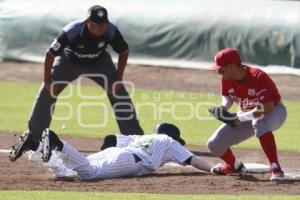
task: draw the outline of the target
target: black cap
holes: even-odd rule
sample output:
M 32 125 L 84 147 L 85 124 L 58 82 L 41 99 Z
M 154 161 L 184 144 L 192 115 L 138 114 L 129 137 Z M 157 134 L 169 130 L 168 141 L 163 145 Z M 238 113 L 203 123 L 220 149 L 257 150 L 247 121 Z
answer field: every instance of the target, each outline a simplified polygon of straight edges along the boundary
M 89 8 L 88 13 L 88 19 L 94 23 L 98 24 L 102 23 L 106 23 L 110 22 L 108 20 L 108 15 L 107 11 L 104 7 L 97 5 L 96 5 Z
M 181 138 L 180 137 L 180 132 L 179 128 L 172 124 L 166 123 L 161 123 L 163 124 L 158 124 L 155 129 L 154 132 L 156 134 L 165 134 L 167 135 L 178 142 L 182 145 L 185 145 L 185 141 Z

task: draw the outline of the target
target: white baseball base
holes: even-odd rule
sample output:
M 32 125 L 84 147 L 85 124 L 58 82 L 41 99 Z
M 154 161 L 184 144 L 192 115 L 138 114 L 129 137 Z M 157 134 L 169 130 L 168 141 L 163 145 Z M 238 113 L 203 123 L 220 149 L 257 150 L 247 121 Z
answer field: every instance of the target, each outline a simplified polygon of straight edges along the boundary
M 270 169 L 269 166 L 269 165 L 262 164 L 258 163 L 244 163 L 246 170 L 247 173 L 268 173 Z
M 10 153 L 10 150 L 6 149 L 0 149 L 0 153 L 6 154 Z
M 244 163 L 246 169 L 246 173 L 269 173 L 269 165 L 258 163 Z M 286 173 L 285 174 L 284 180 L 300 180 L 300 170 L 296 169 L 284 169 L 282 170 Z M 185 167 L 171 162 L 166 164 L 167 167 Z M 192 167 L 190 166 L 185 166 L 188 167 Z

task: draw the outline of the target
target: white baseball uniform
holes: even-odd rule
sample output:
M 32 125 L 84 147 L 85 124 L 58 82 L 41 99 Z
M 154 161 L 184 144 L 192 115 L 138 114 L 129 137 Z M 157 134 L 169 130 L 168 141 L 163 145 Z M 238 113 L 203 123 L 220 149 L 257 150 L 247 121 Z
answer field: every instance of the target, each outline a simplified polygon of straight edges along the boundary
M 64 165 L 68 168 L 76 171 L 80 179 L 87 180 L 104 179 L 121 177 L 128 176 L 134 176 L 138 170 L 138 162 L 136 162 L 134 157 L 132 153 L 121 148 L 116 147 L 112 147 L 86 157 L 79 152 L 69 144 L 65 143 L 62 152 L 62 157 Z
M 128 176 L 139 176 L 149 174 L 155 171 L 168 162 L 173 161 L 184 166 L 184 162 L 193 155 L 190 151 L 168 136 L 161 134 L 153 134 L 155 135 L 133 136 L 125 136 L 123 135 L 117 136 L 118 147 L 112 147 L 86 157 L 79 152 L 69 144 L 65 143 L 62 152 L 62 157 L 64 165 L 68 168 L 76 171 L 79 177 L 84 180 L 104 179 Z M 140 160 L 135 159 L 136 155 Z
M 128 151 L 133 153 L 139 157 L 142 161 L 139 167 L 138 175 L 142 175 L 149 174 L 157 170 L 162 166 L 168 162 L 174 162 L 181 165 L 185 165 L 185 161 L 193 155 L 190 151 L 167 135 L 161 134 L 155 134 L 151 135 L 146 135 L 142 136 L 134 135 L 129 136 L 121 135 L 117 135 L 117 146 L 125 149 Z

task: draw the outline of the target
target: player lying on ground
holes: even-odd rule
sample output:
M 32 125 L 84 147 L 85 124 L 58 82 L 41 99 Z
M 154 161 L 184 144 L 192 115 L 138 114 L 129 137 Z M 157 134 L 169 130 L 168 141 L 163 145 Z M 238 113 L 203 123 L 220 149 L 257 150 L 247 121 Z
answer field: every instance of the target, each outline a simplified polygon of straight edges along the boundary
M 233 49 L 227 48 L 218 52 L 215 57 L 216 64 L 214 67 L 222 77 L 222 105 L 219 107 L 212 107 L 208 110 L 213 116 L 224 123 L 216 131 L 210 138 L 208 142 L 208 147 L 213 155 L 217 156 L 225 161 L 226 165 L 217 165 L 213 167 L 213 172 L 222 175 L 229 174 L 235 172 L 242 172 L 245 168 L 242 162 L 235 158 L 229 146 L 237 144 L 255 135 L 259 140 L 262 147 L 270 163 L 271 180 L 284 180 L 284 174 L 278 161 L 276 145 L 273 132 L 281 127 L 284 123 L 287 116 L 287 112 L 285 107 L 281 101 L 281 97 L 275 84 L 269 76 L 261 70 L 248 66 L 242 64 L 239 53 Z M 229 113 L 228 111 L 234 102 L 240 105 L 241 111 L 237 113 Z
M 43 158 L 45 162 L 49 161 L 53 150 L 62 152 L 62 157 L 64 165 L 68 168 L 76 171 L 80 179 L 85 180 L 92 180 L 134 176 L 140 176 L 150 174 L 158 169 L 166 163 L 171 161 L 182 165 L 189 165 L 206 172 L 211 172 L 211 165 L 193 154 L 183 146 L 184 140 L 180 138 L 179 129 L 173 125 L 169 124 L 161 124 L 163 125 L 157 126 L 158 134 L 139 136 L 124 136 L 118 141 L 123 141 L 123 147 L 103 147 L 104 150 L 86 157 L 83 155 L 70 145 L 60 140 L 54 132 L 48 129 L 43 132 L 42 144 L 43 146 L 42 150 Z M 167 135 L 173 136 L 176 140 L 173 139 Z M 170 132 L 170 131 L 178 130 L 178 132 Z

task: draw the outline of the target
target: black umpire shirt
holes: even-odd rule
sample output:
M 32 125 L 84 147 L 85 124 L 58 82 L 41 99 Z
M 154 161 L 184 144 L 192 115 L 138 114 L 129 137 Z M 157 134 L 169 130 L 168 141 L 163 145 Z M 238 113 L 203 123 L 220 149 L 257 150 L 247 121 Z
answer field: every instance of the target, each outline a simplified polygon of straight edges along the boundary
M 62 32 L 59 35 L 53 42 L 49 48 L 47 52 L 55 57 L 61 54 L 65 55 L 67 59 L 73 63 L 80 64 L 91 64 L 96 62 L 100 59 L 108 44 L 112 45 L 113 50 L 119 53 L 124 52 L 128 50 L 128 45 L 121 34 L 117 27 L 111 23 L 108 23 L 108 27 L 105 33 L 101 36 L 95 36 L 91 34 L 88 30 L 87 26 L 84 21 L 77 20 L 71 23 L 64 27 Z

